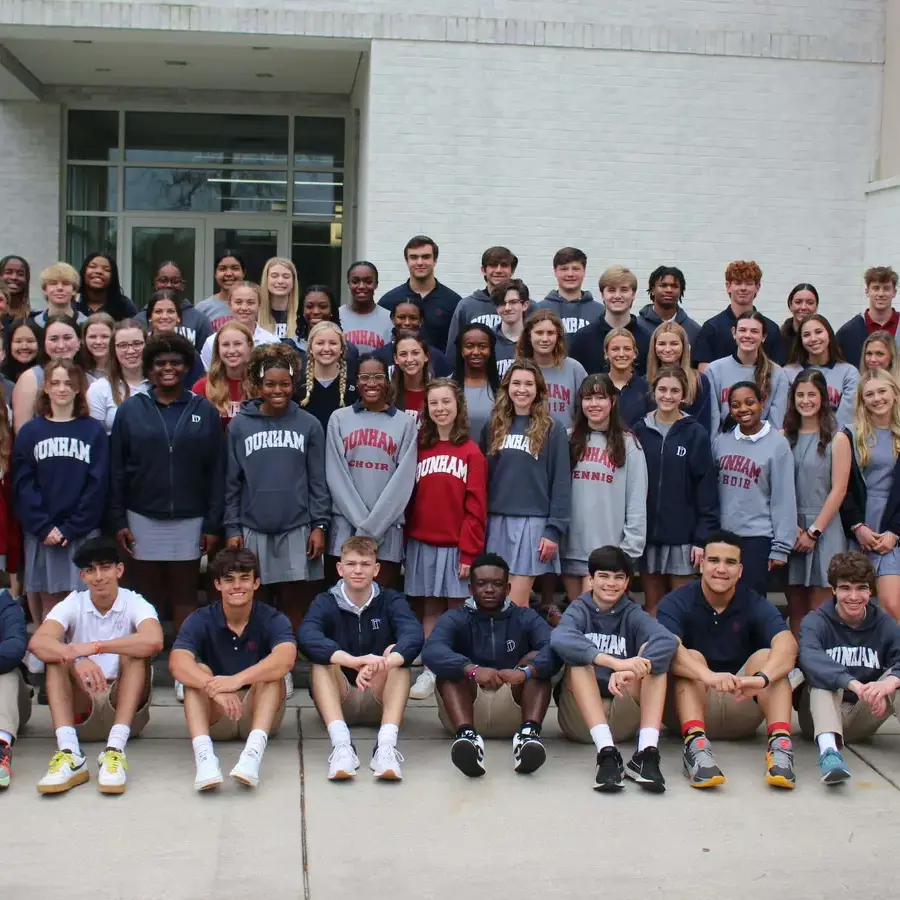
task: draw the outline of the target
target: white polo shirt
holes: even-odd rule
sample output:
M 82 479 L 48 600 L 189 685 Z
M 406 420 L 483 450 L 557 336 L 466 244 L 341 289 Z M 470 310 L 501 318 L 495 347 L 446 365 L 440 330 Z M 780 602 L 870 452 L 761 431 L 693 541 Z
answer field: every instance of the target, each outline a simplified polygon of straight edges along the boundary
M 159 620 L 155 608 L 139 594 L 120 587 L 115 602 L 104 616 L 94 605 L 88 590 L 72 592 L 53 608 L 46 618 L 61 624 L 65 630 L 64 643 L 91 643 L 97 641 L 108 641 L 132 635 L 143 621 L 150 619 Z M 103 653 L 91 657 L 100 667 L 109 680 L 118 676 L 119 658 L 117 654 Z

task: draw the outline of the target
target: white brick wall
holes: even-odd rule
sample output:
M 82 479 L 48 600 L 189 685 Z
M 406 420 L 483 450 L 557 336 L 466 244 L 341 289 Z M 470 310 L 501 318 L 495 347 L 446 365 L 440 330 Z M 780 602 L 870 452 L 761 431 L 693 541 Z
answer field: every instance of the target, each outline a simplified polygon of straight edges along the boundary
M 900 272 L 900 178 L 871 185 L 866 198 L 866 213 L 864 262 L 865 266 L 882 265 L 892 265 Z
M 723 307 L 722 272 L 728 259 L 756 258 L 765 270 L 761 308 L 781 318 L 789 288 L 799 281 L 813 281 L 821 290 L 824 310 L 840 322 L 847 299 L 857 297 L 864 242 L 865 190 L 875 153 L 881 66 L 669 54 L 375 41 L 372 48 L 367 194 L 360 197 L 362 252 L 383 266 L 385 287 L 404 277 L 401 249 L 409 234 L 428 232 L 441 244 L 440 278 L 463 292 L 478 286 L 480 251 L 494 243 L 507 244 L 521 257 L 520 273 L 538 295 L 554 285 L 550 259 L 558 247 L 572 243 L 587 251 L 591 286 L 605 266 L 619 262 L 633 267 L 643 285 L 657 263 L 679 263 L 687 275 L 689 310 L 701 319 Z

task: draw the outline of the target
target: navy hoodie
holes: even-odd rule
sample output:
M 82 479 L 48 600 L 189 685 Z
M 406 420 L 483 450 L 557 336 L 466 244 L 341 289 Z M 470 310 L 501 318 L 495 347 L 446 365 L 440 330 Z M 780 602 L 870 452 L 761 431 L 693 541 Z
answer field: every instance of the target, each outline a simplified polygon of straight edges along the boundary
M 109 507 L 110 519 L 115 531 L 127 527 L 126 511 L 130 510 L 151 519 L 175 520 L 203 517 L 203 534 L 219 533 L 222 525 L 225 463 L 225 444 L 219 412 L 207 399 L 186 391 L 167 409 L 157 402 L 155 388 L 147 393 L 134 394 L 121 404 L 116 415 L 111 435 L 111 487 Z
M 461 608 L 445 612 L 437 622 L 423 649 L 423 662 L 437 677 L 457 680 L 463 677 L 465 667 L 472 664 L 501 670 L 515 668 L 524 656 L 534 651 L 539 651 L 530 664 L 535 670 L 539 679 L 549 679 L 559 670 L 560 665 L 550 648 L 552 629 L 544 619 L 530 608 L 518 607 L 507 598 L 498 614 L 492 615 L 479 609 L 470 597 Z
M 343 594 L 343 579 L 329 590 L 317 595 L 297 632 L 298 644 L 301 650 L 313 664 L 330 665 L 332 655 L 340 650 L 354 656 L 373 654 L 381 656 L 390 644 L 404 658 L 404 666 L 409 667 L 422 650 L 425 634 L 403 594 L 390 589 L 383 589 L 373 583 L 373 597 L 360 609 Z M 344 672 L 351 684 L 355 684 L 357 670 L 343 668 Z
M 708 535 L 719 528 L 719 502 L 716 472 L 712 458 L 708 433 L 692 416 L 686 416 L 673 424 L 665 438 L 657 428 L 654 415 L 650 414 L 635 424 L 634 432 L 644 451 L 648 471 L 647 544 L 703 546 Z
M 24 424 L 14 443 L 12 466 L 15 509 L 24 531 L 43 541 L 55 526 L 69 541 L 83 537 L 100 527 L 106 504 L 109 485 L 109 443 L 102 425 L 91 417 L 77 418 L 67 422 L 53 422 L 41 415 Z
M 900 678 L 900 625 L 881 609 L 871 603 L 867 607 L 865 616 L 861 624 L 854 628 L 843 621 L 838 614 L 836 600 L 833 596 L 819 608 L 807 614 L 802 621 L 799 645 L 799 665 L 811 687 L 832 691 L 846 689 L 850 681 L 855 679 L 865 684 L 876 681 L 886 672 Z M 853 692 L 848 699 L 855 699 Z
M 588 374 L 595 374 L 608 371 L 603 345 L 606 336 L 613 328 L 602 318 L 576 332 L 569 340 L 569 355 L 583 365 Z M 635 372 L 641 375 L 645 374 L 650 344 L 650 336 L 639 324 L 636 316 L 631 315 L 630 321 L 625 327 L 635 338 L 638 348 L 638 357 L 635 363 Z
M 865 313 L 859 313 L 848 320 L 836 333 L 836 340 L 845 360 L 858 368 L 862 369 L 862 353 L 864 343 L 869 334 L 865 319 Z M 900 328 L 898 328 L 898 337 L 895 337 L 895 342 L 900 349 Z
M 4 589 L 0 591 L 0 675 L 16 670 L 22 662 L 27 648 L 28 640 L 24 611 L 8 590 Z

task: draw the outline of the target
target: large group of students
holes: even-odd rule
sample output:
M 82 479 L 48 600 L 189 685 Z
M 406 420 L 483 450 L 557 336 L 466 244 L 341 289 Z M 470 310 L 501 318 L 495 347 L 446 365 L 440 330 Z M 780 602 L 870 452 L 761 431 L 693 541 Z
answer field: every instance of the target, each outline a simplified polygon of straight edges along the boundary
M 639 282 L 627 267 L 612 266 L 599 279 L 599 300 L 584 288 L 587 257 L 574 247 L 553 256 L 556 288 L 535 302 L 508 248 L 490 247 L 480 260 L 484 285 L 464 299 L 435 278 L 438 244 L 419 234 L 403 248 L 410 279 L 380 296 L 376 265 L 364 260 L 348 268 L 346 306 L 333 285 L 300 285 L 291 260 L 271 258 L 254 284 L 239 253 L 226 249 L 215 259 L 216 294 L 193 306 L 176 263 L 160 262 L 147 309 L 139 312 L 123 293 L 114 258 L 92 253 L 78 270 L 60 261 L 39 273 L 46 309 L 30 309 L 30 265 L 17 255 L 0 260 L 3 348 L 0 417 L 0 565 L 11 577 L 11 590 L 0 593 L 0 788 L 10 785 L 12 744 L 31 713 L 33 676 L 41 673 L 58 745 L 37 791 L 63 793 L 91 778 L 81 742 L 104 741 L 97 765 L 100 792 L 123 793 L 128 779 L 127 744 L 150 720 L 154 656 L 170 646 L 169 664 L 192 742 L 198 791 L 224 783 L 214 741 L 244 740 L 230 778 L 255 787 L 269 736 L 281 726 L 299 652 L 311 665 L 310 694 L 332 740 L 328 779 L 351 780 L 361 765 L 350 727 L 378 726 L 369 769 L 380 780 L 403 779 L 398 737 L 408 701 L 436 695 L 439 722 L 452 735 L 451 760 L 468 777 L 485 775 L 485 738 L 511 738 L 514 771 L 532 774 L 547 760 L 540 731 L 552 698 L 564 736 L 596 748 L 595 789 L 618 792 L 627 779 L 654 793 L 665 790 L 658 747 L 661 728 L 682 733 L 684 776 L 697 789 L 724 783 L 710 741 L 750 737 L 766 721 L 765 781 L 774 787 L 795 787 L 791 711 L 817 746 L 822 782 L 833 786 L 850 778 L 842 741 L 869 737 L 900 705 L 900 371 L 896 272 L 885 266 L 864 272 L 866 308 L 834 331 L 808 282 L 791 290 L 781 327 L 754 308 L 763 275 L 756 262 L 734 261 L 725 268 L 726 308 L 701 325 L 686 314 L 686 276 L 675 266 L 660 266 L 648 276 L 649 303 L 633 314 Z M 770 589 L 786 592 L 788 620 L 765 598 Z M 627 764 L 616 745 L 634 740 L 637 746 Z M 629 593 L 639 575 L 643 606 Z

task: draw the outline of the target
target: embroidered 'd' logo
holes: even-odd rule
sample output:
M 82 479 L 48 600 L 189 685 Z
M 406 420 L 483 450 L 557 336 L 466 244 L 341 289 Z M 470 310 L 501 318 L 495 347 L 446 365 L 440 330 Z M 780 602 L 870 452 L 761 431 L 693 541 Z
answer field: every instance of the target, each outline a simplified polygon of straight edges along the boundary
M 507 652 L 513 652 L 516 647 L 515 641 L 511 640 L 507 640 L 506 645 Z
M 380 619 L 376 617 L 371 619 L 371 624 L 372 630 L 380 630 Z
M 191 415 L 192 423 L 196 424 L 201 422 L 201 418 L 199 415 L 193 414 Z
M 678 445 L 676 453 L 677 457 L 685 457 L 687 452 L 684 446 Z
M 250 651 L 255 651 L 257 646 L 255 641 L 250 640 L 252 641 L 249 641 L 247 646 Z

